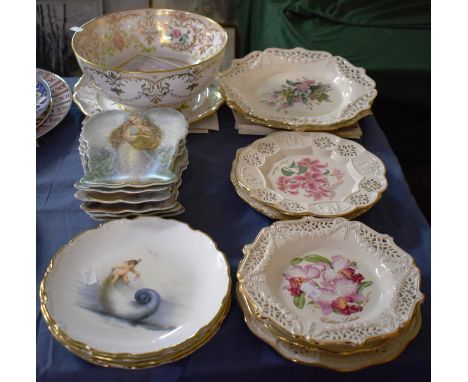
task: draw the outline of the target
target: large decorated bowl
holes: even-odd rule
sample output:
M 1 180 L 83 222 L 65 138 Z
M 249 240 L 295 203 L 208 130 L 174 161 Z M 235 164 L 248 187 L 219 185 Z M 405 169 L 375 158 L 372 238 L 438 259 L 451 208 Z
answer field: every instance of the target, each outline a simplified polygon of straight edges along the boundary
M 228 36 L 220 25 L 207 18 L 193 13 L 160 9 L 143 9 L 120 12 L 106 15 L 89 21 L 77 30 L 72 39 L 72 47 L 83 73 L 92 80 L 96 87 L 115 102 L 138 109 L 144 109 L 157 106 L 179 107 L 204 90 L 218 73 L 223 58 Z

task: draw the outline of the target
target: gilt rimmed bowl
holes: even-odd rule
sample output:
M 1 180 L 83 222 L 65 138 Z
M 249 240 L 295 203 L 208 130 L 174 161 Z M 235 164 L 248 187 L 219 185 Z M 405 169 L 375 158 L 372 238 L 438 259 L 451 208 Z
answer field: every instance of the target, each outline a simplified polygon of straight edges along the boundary
M 396 336 L 410 322 L 418 305 L 423 302 L 424 296 L 420 290 L 420 272 L 411 256 L 396 245 L 391 237 L 377 233 L 362 223 L 341 218 L 331 219 L 318 219 L 307 217 L 298 220 L 277 222 L 269 227 L 262 229 L 253 243 L 244 247 L 244 257 L 238 269 L 237 276 L 243 291 L 254 307 L 259 318 L 267 319 L 292 338 L 297 338 L 313 346 L 343 351 L 358 348 L 371 342 Z
M 110 99 L 121 104 L 139 109 L 144 109 L 159 106 L 178 107 L 198 94 L 209 85 L 218 73 L 227 43 L 227 35 L 221 26 L 212 20 L 193 13 L 164 9 L 139 9 L 108 14 L 91 20 L 78 29 L 72 39 L 72 47 L 78 62 L 84 74 L 93 81 L 94 85 Z

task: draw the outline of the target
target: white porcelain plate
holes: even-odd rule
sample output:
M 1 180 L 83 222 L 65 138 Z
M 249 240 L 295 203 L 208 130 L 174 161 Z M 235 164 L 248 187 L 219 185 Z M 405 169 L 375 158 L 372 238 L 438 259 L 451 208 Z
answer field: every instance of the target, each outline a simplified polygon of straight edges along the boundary
M 271 127 L 288 128 L 305 131 L 316 130 L 330 130 L 353 124 L 369 113 L 371 105 L 377 94 L 374 81 L 366 75 L 364 69 L 355 67 L 342 57 L 337 57 L 322 51 L 311 51 L 300 48 L 288 49 L 269 48 L 262 52 L 256 50 L 243 58 L 232 61 L 232 66 L 221 74 L 220 83 L 228 104 L 237 109 L 247 118 L 252 117 Z
M 227 260 L 208 236 L 180 222 L 153 217 L 141 217 L 134 220 L 121 219 L 106 223 L 95 229 L 83 232 L 60 250 L 51 263 L 40 287 L 41 308 L 50 330 L 71 342 L 96 351 L 115 354 L 127 353 L 138 355 L 166 350 L 173 350 L 205 329 L 225 306 L 228 300 L 231 282 Z
M 66 82 L 60 77 L 52 73 L 42 69 L 36 69 L 36 74 L 41 76 L 46 81 L 50 88 L 52 99 L 50 112 L 45 120 L 41 121 L 39 125 L 37 120 L 36 123 L 36 139 L 44 135 L 58 125 L 65 117 L 70 109 L 72 101 L 71 92 Z
M 267 228 L 262 229 L 253 243 L 244 247 L 244 257 L 238 269 L 238 278 L 243 290 L 252 301 L 260 316 L 270 320 L 286 332 L 320 346 L 346 344 L 359 346 L 369 341 L 393 336 L 409 323 L 418 304 L 423 301 L 424 296 L 420 291 L 420 273 L 412 257 L 395 245 L 391 237 L 377 233 L 362 223 L 341 218 L 333 219 L 313 219 L 306 217 L 298 220 L 278 222 Z
M 281 355 L 289 360 L 303 364 L 323 367 L 343 372 L 350 371 L 355 371 L 366 367 L 391 361 L 398 356 L 417 335 L 421 326 L 421 316 L 418 310 L 412 320 L 399 336 L 390 339 L 386 341 L 382 345 L 366 351 L 362 351 L 343 355 L 321 350 L 316 348 L 305 348 L 297 346 L 278 337 L 273 334 L 266 322 L 255 319 L 249 312 L 249 307 L 242 295 L 238 292 L 237 294 L 240 305 L 244 313 L 245 322 L 252 333 L 270 345 Z
M 111 110 L 121 110 L 132 111 L 131 108 L 110 100 L 107 96 L 99 91 L 86 76 L 82 76 L 75 85 L 74 90 L 73 99 L 75 103 L 86 116 L 92 116 L 102 111 Z M 220 92 L 218 79 L 215 79 L 210 85 L 190 100 L 182 105 L 179 109 L 184 115 L 189 123 L 192 123 L 202 119 L 214 113 L 223 103 L 224 99 Z
M 376 203 L 386 188 L 385 167 L 380 159 L 355 142 L 326 133 L 306 132 L 277 132 L 256 141 L 242 151 L 239 156 L 239 163 L 236 170 L 236 175 L 240 185 L 246 189 L 255 199 L 274 208 L 283 213 L 296 216 L 312 215 L 322 217 L 344 216 L 354 211 L 369 207 Z

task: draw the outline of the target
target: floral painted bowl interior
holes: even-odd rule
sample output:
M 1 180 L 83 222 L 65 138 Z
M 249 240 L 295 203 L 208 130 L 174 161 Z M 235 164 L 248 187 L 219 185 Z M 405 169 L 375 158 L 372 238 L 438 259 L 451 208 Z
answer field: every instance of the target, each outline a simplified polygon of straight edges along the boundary
M 180 143 L 185 139 L 188 131 L 188 124 L 183 115 L 174 109 L 162 108 L 156 108 L 143 113 L 128 113 L 116 110 L 102 112 L 92 117 L 83 127 L 80 139 L 84 142 L 80 146 L 84 151 L 84 156 L 87 160 L 84 164 L 84 175 L 78 183 L 79 188 L 99 187 L 118 188 L 128 186 L 141 187 L 170 184 L 178 180 L 177 174 L 172 171 L 173 164 L 177 156 Z
M 160 9 L 141 9 L 108 14 L 90 21 L 82 26 L 73 36 L 72 46 L 83 73 L 113 101 L 143 110 L 156 105 L 176 107 L 202 91 L 218 73 L 227 41 L 227 35 L 221 26 L 207 18 L 193 13 Z
M 41 308 L 51 330 L 68 345 L 81 349 L 89 354 L 104 353 L 115 359 L 120 354 L 147 357 L 157 357 L 158 352 L 176 353 L 179 346 L 195 341 L 214 324 L 213 320 L 224 310 L 229 298 L 230 282 L 229 267 L 225 257 L 208 236 L 177 221 L 151 217 L 141 217 L 134 220 L 123 219 L 110 222 L 81 234 L 60 250 L 49 267 L 40 287 Z
M 262 52 L 256 51 L 241 59 L 233 60 L 232 66 L 221 74 L 220 81 L 222 89 L 229 105 L 239 110 L 244 117 L 252 117 L 271 127 L 288 128 L 300 131 L 335 129 L 353 124 L 369 113 L 372 102 L 376 95 L 375 82 L 366 75 L 364 69 L 355 67 L 342 57 L 336 57 L 324 51 L 311 51 L 300 48 L 288 49 L 269 48 Z
M 387 187 L 384 164 L 378 158 L 353 141 L 341 138 L 331 134 L 310 132 L 278 132 L 256 141 L 240 153 L 236 174 L 239 183 L 256 199 L 263 203 L 271 206 L 283 213 L 298 216 L 310 215 L 319 216 L 344 216 L 357 210 L 369 207 L 379 200 L 381 194 Z
M 370 340 L 392 336 L 409 323 L 417 306 L 425 298 L 419 289 L 420 273 L 411 256 L 396 246 L 390 236 L 378 234 L 360 222 L 352 222 L 342 218 L 320 220 L 306 217 L 299 220 L 278 222 L 261 231 L 253 243 L 244 247 L 244 257 L 238 269 L 238 279 L 244 291 L 252 301 L 261 316 L 268 319 L 293 336 L 297 336 L 313 344 L 352 344 L 359 346 Z
M 51 101 L 51 91 L 48 84 L 38 75 L 36 78 L 36 118 L 40 117 L 47 109 Z

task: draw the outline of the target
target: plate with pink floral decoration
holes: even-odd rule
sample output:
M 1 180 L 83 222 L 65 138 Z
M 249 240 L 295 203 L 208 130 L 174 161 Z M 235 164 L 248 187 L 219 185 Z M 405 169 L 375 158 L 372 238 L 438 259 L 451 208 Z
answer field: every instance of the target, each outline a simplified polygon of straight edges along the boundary
M 232 66 L 220 74 L 220 82 L 222 91 L 228 105 L 248 119 L 257 121 L 271 127 L 301 131 L 332 130 L 351 125 L 370 113 L 372 103 L 377 94 L 374 81 L 366 75 L 365 70 L 354 66 L 344 58 L 335 56 L 323 51 L 312 51 L 301 48 L 289 49 L 270 48 L 263 51 L 252 52 L 243 58 L 232 61 Z
M 260 139 L 243 149 L 239 155 L 236 176 L 239 183 L 253 198 L 276 209 L 282 213 L 293 216 L 303 216 L 332 217 L 345 216 L 355 211 L 367 209 L 377 202 L 387 187 L 384 164 L 380 159 L 355 142 L 328 133 L 306 132 L 279 132 Z
M 329 219 L 304 218 L 297 220 L 276 222 L 260 231 L 254 242 L 244 247 L 244 257 L 239 266 L 237 276 L 240 285 L 259 318 L 268 320 L 280 330 L 289 333 L 290 338 L 300 338 L 315 347 L 347 345 L 357 348 L 370 342 L 396 336 L 407 326 L 424 297 L 420 290 L 420 272 L 412 257 L 396 245 L 391 237 L 377 233 L 362 223 L 341 218 Z

